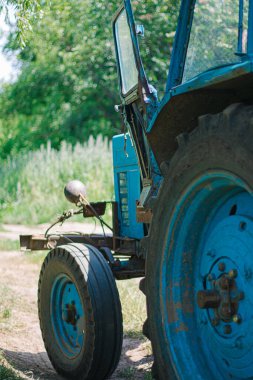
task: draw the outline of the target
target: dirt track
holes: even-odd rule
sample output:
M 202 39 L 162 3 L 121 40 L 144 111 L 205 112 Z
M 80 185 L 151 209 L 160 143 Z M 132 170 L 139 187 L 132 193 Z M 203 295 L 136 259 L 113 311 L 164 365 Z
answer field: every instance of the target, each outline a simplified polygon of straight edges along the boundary
M 0 350 L 8 361 L 27 378 L 31 379 L 50 380 L 62 379 L 55 372 L 52 367 L 45 352 L 43 343 L 41 338 L 37 313 L 37 283 L 40 269 L 38 265 L 27 258 L 27 256 L 23 253 L 15 251 L 8 252 L 2 251 L 0 254 L 0 288 L 7 289 L 8 296 L 11 300 L 11 317 L 4 323 L 0 323 Z M 131 339 L 126 337 L 124 340 L 121 359 L 118 368 L 112 377 L 113 380 L 134 379 L 148 379 L 147 375 L 152 363 L 152 357 L 147 353 L 146 344 L 137 339 Z M 16 228 L 12 228 L 7 234 L 9 238 L 19 233 Z M 2 233 L 2 239 L 6 238 L 6 234 Z M 5 298 L 5 290 L 1 296 Z

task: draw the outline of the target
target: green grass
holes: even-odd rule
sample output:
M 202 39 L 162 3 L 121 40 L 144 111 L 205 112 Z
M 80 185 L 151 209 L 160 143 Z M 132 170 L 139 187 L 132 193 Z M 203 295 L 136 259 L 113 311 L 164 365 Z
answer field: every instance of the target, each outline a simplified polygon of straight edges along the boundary
M 0 354 L 0 380 L 23 380 L 24 378 L 25 377 L 20 377 L 17 372 L 11 366 L 3 357 L 1 353 Z
M 0 251 L 13 251 L 20 250 L 20 245 L 18 240 L 2 239 L 0 239 Z
M 9 223 L 35 225 L 41 223 L 47 223 L 55 220 L 56 216 L 61 214 L 64 210 L 75 207 L 67 202 L 63 194 L 63 190 L 66 183 L 73 179 L 79 179 L 86 185 L 88 198 L 90 201 L 109 200 L 113 199 L 113 180 L 111 143 L 99 137 L 95 140 L 91 137 L 89 141 L 83 144 L 76 144 L 75 147 L 63 142 L 59 151 L 52 149 L 49 143 L 38 151 L 21 154 L 11 157 L 4 161 L 0 162 L 0 174 L 1 178 L 0 197 L 0 207 L 1 223 Z
M 136 372 L 137 372 L 136 368 L 132 367 L 128 367 L 126 368 L 125 368 L 120 371 L 119 370 L 119 374 L 122 378 L 127 379 L 135 379 L 136 377 Z
M 4 286 L 0 285 L 0 297 L 1 301 L 0 306 L 0 327 L 4 327 L 8 325 L 8 320 L 11 318 L 12 314 L 12 309 L 15 301 L 15 297 L 11 290 L 7 287 L 9 286 Z
M 122 307 L 123 318 L 124 324 L 124 332 L 128 337 L 141 339 L 145 339 L 142 333 L 142 327 L 144 322 L 146 318 L 146 300 L 144 295 L 139 289 L 139 279 L 132 279 L 128 280 L 118 281 L 117 284 L 120 296 Z
M 24 378 L 17 375 L 16 371 L 15 371 L 12 369 L 0 364 L 0 380 L 23 380 Z
M 27 252 L 25 254 L 26 260 L 30 262 L 31 263 L 36 264 L 40 266 L 41 266 L 45 258 L 49 251 L 47 250 L 43 251 L 39 251 Z
M 152 380 L 153 378 L 151 372 L 151 371 L 147 372 L 146 372 L 144 376 L 144 380 Z

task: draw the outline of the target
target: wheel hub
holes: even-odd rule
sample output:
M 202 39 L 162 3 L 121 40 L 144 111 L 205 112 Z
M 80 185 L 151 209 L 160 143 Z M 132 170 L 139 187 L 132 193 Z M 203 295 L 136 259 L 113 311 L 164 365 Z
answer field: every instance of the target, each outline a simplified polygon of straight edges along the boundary
M 85 321 L 84 310 L 79 293 L 75 285 L 66 274 L 60 274 L 55 280 L 52 288 L 51 297 L 51 309 L 52 323 L 55 334 L 55 336 L 59 346 L 64 354 L 70 358 L 78 356 L 84 344 L 85 336 Z
M 224 322 L 233 322 L 237 323 L 241 322 L 241 317 L 238 315 L 239 303 L 244 297 L 244 294 L 238 288 L 236 281 L 237 273 L 237 269 L 232 269 L 229 273 L 225 273 L 221 275 L 218 279 L 211 281 L 211 289 L 205 290 L 200 290 L 197 294 L 197 301 L 199 308 L 204 309 L 213 309 L 215 316 L 212 323 L 216 324 L 221 320 Z M 226 267 L 222 265 L 219 265 L 219 269 L 220 268 Z M 213 278 L 210 275 L 209 278 Z
M 72 326 L 76 327 L 77 322 L 79 318 L 79 315 L 78 315 L 75 303 L 75 301 L 72 301 L 72 302 L 65 305 L 65 309 L 63 311 L 63 316 L 62 314 L 63 319 L 67 324 L 71 324 Z

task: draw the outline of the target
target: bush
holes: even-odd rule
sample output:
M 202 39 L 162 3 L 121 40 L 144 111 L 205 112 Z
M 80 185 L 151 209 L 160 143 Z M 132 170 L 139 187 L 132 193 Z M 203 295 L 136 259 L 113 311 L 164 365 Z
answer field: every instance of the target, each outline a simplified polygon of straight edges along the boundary
M 64 141 L 58 151 L 51 148 L 50 141 L 46 146 L 42 146 L 38 151 L 20 154 L 10 157 L 6 160 L 1 162 L 0 173 L 1 177 L 0 200 L 1 222 L 8 223 L 35 224 L 49 222 L 55 219 L 62 211 L 71 207 L 63 195 L 63 189 L 66 183 L 72 179 L 79 179 L 84 182 L 87 188 L 88 199 L 91 201 L 102 200 L 111 200 L 113 197 L 113 179 L 112 164 L 111 143 L 106 139 L 104 139 L 100 136 L 95 139 L 91 137 L 86 143 L 81 144 L 77 144 L 73 147 Z

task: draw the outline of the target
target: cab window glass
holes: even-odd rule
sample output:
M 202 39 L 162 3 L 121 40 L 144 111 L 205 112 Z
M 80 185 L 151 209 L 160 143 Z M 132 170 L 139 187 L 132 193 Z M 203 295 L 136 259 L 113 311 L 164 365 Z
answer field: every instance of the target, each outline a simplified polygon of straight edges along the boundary
M 184 82 L 205 71 L 211 68 L 238 62 L 242 59 L 237 54 L 238 45 L 239 0 L 196 0 L 194 15 L 188 47 L 184 71 L 183 82 Z M 248 18 L 248 1 L 243 2 L 244 7 L 243 12 L 241 44 L 241 53 L 245 53 L 246 49 Z
M 117 45 L 118 54 L 120 69 L 122 89 L 123 96 L 126 94 L 138 84 L 138 73 L 135 60 L 132 42 L 125 9 L 124 8 L 119 15 L 115 23 L 115 33 Z
M 180 1 L 156 0 L 149 0 L 145 1 L 141 0 L 134 0 L 132 3 L 134 14 L 136 24 L 144 25 L 145 31 L 144 37 L 139 36 L 138 39 L 140 48 L 140 52 L 144 67 L 149 81 L 158 91 L 158 95 L 160 99 L 164 95 L 170 61 L 177 24 L 180 6 Z

